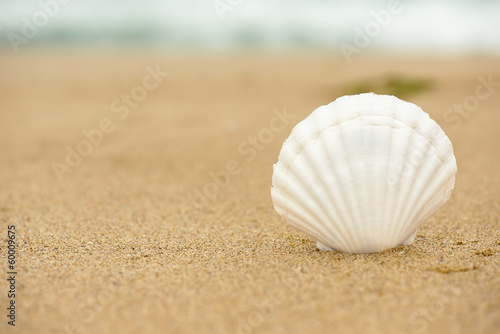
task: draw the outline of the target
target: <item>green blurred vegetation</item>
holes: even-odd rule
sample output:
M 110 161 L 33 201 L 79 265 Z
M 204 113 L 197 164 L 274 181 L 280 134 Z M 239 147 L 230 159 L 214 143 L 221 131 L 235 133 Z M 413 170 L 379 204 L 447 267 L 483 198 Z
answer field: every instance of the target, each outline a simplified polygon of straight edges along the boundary
M 349 86 L 344 90 L 342 95 L 353 95 L 363 93 L 372 92 L 378 94 L 393 95 L 402 98 L 411 96 L 420 93 L 431 90 L 434 85 L 433 80 L 428 79 L 404 77 L 399 75 L 389 75 L 389 76 L 367 80 L 355 83 Z

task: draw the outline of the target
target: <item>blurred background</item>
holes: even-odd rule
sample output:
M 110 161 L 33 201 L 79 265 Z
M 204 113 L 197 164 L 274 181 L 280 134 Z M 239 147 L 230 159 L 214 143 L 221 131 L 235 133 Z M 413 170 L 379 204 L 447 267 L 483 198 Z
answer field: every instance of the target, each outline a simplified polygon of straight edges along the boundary
M 158 0 L 134 1 L 109 1 L 3 0 L 0 4 L 0 17 L 3 49 L 8 48 L 10 42 L 5 38 L 9 32 L 21 35 L 27 19 L 40 30 L 33 34 L 27 47 L 42 45 L 129 46 L 153 47 L 168 51 L 181 50 L 208 50 L 213 51 L 236 50 L 297 50 L 312 49 L 338 53 L 340 43 L 352 40 L 355 35 L 354 27 L 363 28 L 368 21 L 373 19 L 371 11 L 387 10 L 390 1 L 380 1 L 314 0 L 310 1 L 288 0 L 265 1 L 223 0 L 164 1 Z M 459 54 L 500 53 L 500 1 L 494 0 L 425 0 L 405 1 L 395 1 L 400 4 L 401 11 L 392 17 L 392 21 L 369 46 L 369 50 L 378 50 L 402 52 Z M 40 11 L 48 13 L 49 17 L 46 21 Z
M 411 1 L 329 0 L 142 0 L 0 0 L 0 233 L 12 224 L 17 226 L 19 286 L 17 333 L 324 333 L 334 331 L 341 333 L 495 333 L 500 327 L 500 233 L 500 157 L 498 128 L 500 121 L 500 0 L 417 0 Z M 316 251 L 316 242 L 285 224 L 274 211 L 270 196 L 272 168 L 291 129 L 315 109 L 343 95 L 367 92 L 391 94 L 418 105 L 442 127 L 454 146 L 458 167 L 455 190 L 449 202 L 419 230 L 414 244 L 375 254 L 348 254 Z M 8 306 L 6 279 L 0 280 L 0 305 Z M 0 333 L 13 329 L 2 319 Z

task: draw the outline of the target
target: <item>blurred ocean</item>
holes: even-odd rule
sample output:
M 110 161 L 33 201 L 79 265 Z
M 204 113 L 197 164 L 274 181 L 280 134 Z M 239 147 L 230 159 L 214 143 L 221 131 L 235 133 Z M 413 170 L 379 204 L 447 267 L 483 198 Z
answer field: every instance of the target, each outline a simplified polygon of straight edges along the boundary
M 188 0 L 184 1 L 154 0 L 135 1 L 131 0 L 22 0 L 0 0 L 0 48 L 9 48 L 13 36 L 24 36 L 26 43 L 20 44 L 19 48 L 50 44 L 82 44 L 96 46 L 142 45 L 172 49 L 206 49 L 210 50 L 251 49 L 320 49 L 340 52 L 339 45 L 343 42 L 353 44 L 357 29 L 363 30 L 367 23 L 374 20 L 373 13 L 388 9 L 388 1 L 368 0 L 311 0 L 307 1 L 291 0 Z M 401 0 L 402 12 L 390 17 L 390 22 L 373 37 L 367 47 L 372 50 L 385 50 L 407 52 L 467 53 L 500 53 L 500 0 Z

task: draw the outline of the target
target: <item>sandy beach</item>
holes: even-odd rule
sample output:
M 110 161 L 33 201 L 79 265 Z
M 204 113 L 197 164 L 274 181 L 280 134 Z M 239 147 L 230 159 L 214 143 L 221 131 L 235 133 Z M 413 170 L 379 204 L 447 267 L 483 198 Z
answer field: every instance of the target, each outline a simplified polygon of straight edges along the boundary
M 0 54 L 0 158 L 1 278 L 0 282 L 1 333 L 425 333 L 500 333 L 500 58 L 428 58 L 359 56 L 348 65 L 344 59 L 323 54 L 277 54 L 191 55 L 27 50 L 17 55 Z M 272 167 L 291 128 L 314 110 L 340 96 L 364 88 L 378 93 L 399 92 L 402 98 L 421 106 L 444 130 L 453 143 L 458 167 L 455 189 L 449 202 L 421 227 L 413 244 L 374 254 L 353 254 L 317 251 L 315 241 L 287 226 L 273 210 L 270 194 Z M 13 224 L 16 232 L 16 328 L 8 325 L 8 227 Z M 464 103 L 469 105 L 461 113 L 449 110 Z

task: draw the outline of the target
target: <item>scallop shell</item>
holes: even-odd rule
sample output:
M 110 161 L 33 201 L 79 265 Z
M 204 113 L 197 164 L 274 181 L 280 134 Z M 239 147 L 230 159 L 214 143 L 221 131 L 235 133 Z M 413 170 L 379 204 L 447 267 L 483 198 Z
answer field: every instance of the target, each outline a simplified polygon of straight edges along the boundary
M 418 227 L 434 214 L 449 198 L 454 187 L 457 166 L 451 142 L 436 122 L 418 106 L 391 96 L 368 93 L 352 96 L 344 96 L 325 106 L 321 106 L 294 128 L 290 136 L 284 143 L 277 162 L 274 166 L 271 192 L 274 208 L 284 221 L 315 239 L 320 250 L 336 250 L 351 253 L 366 253 L 379 252 L 401 245 L 408 245 L 412 243 Z

